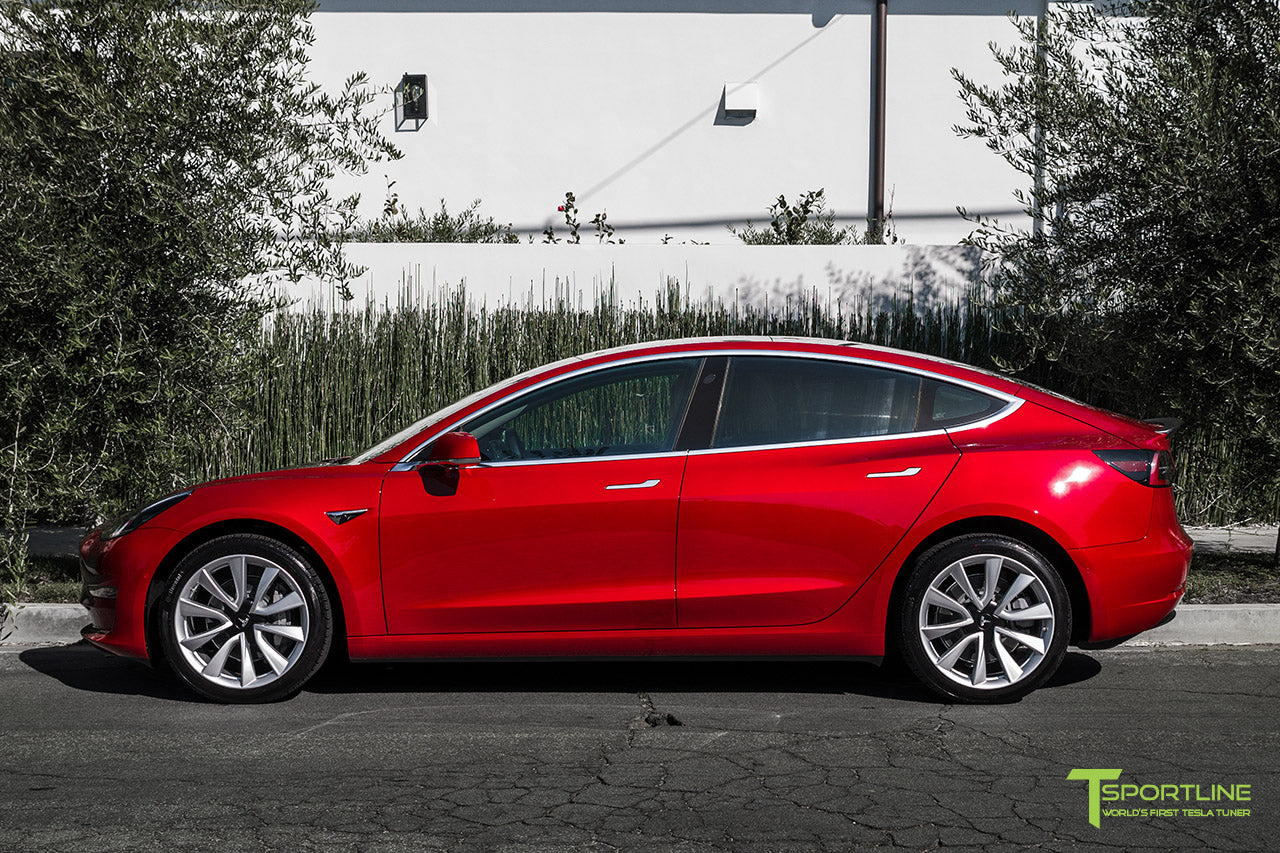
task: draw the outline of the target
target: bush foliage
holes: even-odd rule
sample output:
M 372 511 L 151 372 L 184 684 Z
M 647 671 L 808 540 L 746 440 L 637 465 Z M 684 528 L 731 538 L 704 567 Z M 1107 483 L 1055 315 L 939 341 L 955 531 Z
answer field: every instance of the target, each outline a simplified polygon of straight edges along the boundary
M 1275 513 L 1280 492 L 1280 122 L 1280 8 L 1271 0 L 1138 0 L 1104 9 L 1096 4 L 1060 5 L 1042 21 L 1015 20 L 1021 40 L 1008 50 L 994 49 L 1004 83 L 985 87 L 956 71 L 969 117 L 960 133 L 981 139 L 1028 179 L 1031 188 L 1019 196 L 1035 224 L 1030 230 L 982 220 L 971 241 L 998 257 L 991 284 L 1014 333 L 1004 364 L 1062 390 L 1133 414 L 1182 416 L 1189 424 L 1187 439 L 1215 449 L 1230 446 L 1230 462 L 1214 490 L 1219 514 L 1236 521 Z
M 398 154 L 364 113 L 374 93 L 359 76 L 334 95 L 306 80 L 310 4 L 301 0 L 206 3 L 142 0 L 127 2 L 0 3 L 0 293 L 0 498 L 0 533 L 9 564 L 20 558 L 17 533 L 29 522 L 80 522 L 145 494 L 163 493 L 179 484 L 193 449 L 236 426 L 250 382 L 248 370 L 278 278 L 314 274 L 343 282 L 354 274 L 332 232 L 353 222 L 356 199 L 331 197 L 326 185 L 337 170 L 361 170 L 368 159 Z
M 343 240 L 353 242 L 394 243 L 412 242 L 419 243 L 516 243 L 521 242 L 509 223 L 504 225 L 479 212 L 480 200 L 475 200 L 456 214 L 450 214 L 442 198 L 438 212 L 429 214 L 420 206 L 413 215 L 400 203 L 397 195 L 390 193 L 385 204 L 383 215 L 377 219 L 367 220 L 354 225 L 343 234 Z
M 769 207 L 770 221 L 766 227 L 757 227 L 751 221 L 740 229 L 729 225 L 729 231 L 744 243 L 750 245 L 845 245 L 893 243 L 898 241 L 891 224 L 882 224 L 876 227 L 871 224 L 861 230 L 854 226 L 841 226 L 837 224 L 835 213 L 827 208 L 824 188 L 803 192 L 792 204 L 782 195 Z

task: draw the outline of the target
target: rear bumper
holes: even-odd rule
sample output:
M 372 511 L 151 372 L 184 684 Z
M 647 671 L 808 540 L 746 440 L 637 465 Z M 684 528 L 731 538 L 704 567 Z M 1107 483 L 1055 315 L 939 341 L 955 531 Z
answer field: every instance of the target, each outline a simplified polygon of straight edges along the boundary
M 1173 611 L 1185 593 L 1187 575 L 1193 552 L 1193 542 L 1171 516 L 1160 523 L 1154 517 L 1147 537 L 1135 542 L 1068 551 L 1079 569 L 1090 599 L 1091 616 L 1088 640 L 1095 642 L 1127 637 L 1152 628 Z

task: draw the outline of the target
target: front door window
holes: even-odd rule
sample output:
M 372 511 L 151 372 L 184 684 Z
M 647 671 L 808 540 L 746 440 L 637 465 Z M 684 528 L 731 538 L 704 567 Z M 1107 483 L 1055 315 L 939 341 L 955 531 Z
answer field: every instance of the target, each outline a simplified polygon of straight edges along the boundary
M 686 410 L 701 358 L 665 360 L 607 369 L 563 381 L 523 396 L 480 415 L 460 428 L 476 436 L 485 461 L 523 461 L 667 453 L 673 449 Z

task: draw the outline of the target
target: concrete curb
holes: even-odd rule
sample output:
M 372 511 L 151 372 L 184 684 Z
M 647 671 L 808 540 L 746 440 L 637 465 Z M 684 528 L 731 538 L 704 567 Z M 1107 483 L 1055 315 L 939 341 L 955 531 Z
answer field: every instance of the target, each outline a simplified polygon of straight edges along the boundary
M 1209 645 L 1228 644 L 1280 644 L 1280 604 L 1205 604 L 1180 606 L 1174 613 L 1173 619 L 1127 641 L 1126 646 Z
M 1238 644 L 1280 644 L 1280 604 L 1230 604 L 1226 605 L 1184 605 L 1179 607 L 1170 621 L 1125 642 L 1124 646 L 1217 645 Z M 81 628 L 89 622 L 88 614 L 80 604 L 19 604 L 9 608 L 0 624 L 0 645 L 63 644 L 79 641 Z
M 0 645 L 22 645 L 51 643 L 64 644 L 81 640 L 80 629 L 91 621 L 85 608 L 78 604 L 54 604 L 20 603 L 1 607 L 4 613 L 0 617 Z

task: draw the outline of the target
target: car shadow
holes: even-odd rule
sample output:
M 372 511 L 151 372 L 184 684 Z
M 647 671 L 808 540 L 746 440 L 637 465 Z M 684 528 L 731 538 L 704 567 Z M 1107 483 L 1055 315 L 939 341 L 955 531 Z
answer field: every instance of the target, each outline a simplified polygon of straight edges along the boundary
M 853 695 L 931 704 L 947 704 L 945 700 L 923 687 L 901 663 L 884 666 L 838 659 L 691 660 L 687 659 L 538 661 L 467 661 L 359 664 L 339 662 L 326 667 L 305 689 L 320 694 L 372 693 L 564 693 L 651 692 L 674 693 L 760 693 Z M 1039 690 L 1068 686 L 1091 679 L 1101 672 L 1101 664 L 1089 655 L 1070 651 L 1056 673 Z
M 856 693 L 929 702 L 929 695 L 908 673 L 884 670 L 869 663 L 840 660 L 804 660 L 668 659 L 506 660 L 446 661 L 412 663 L 337 663 L 326 668 L 306 688 L 314 693 L 611 693 L 644 691 L 670 693 L 765 693 L 834 694 Z
M 72 689 L 90 692 L 142 696 L 166 700 L 189 702 L 201 700 L 182 685 L 166 670 L 153 668 L 142 663 L 117 657 L 82 640 L 74 644 L 36 647 L 22 651 L 18 656 L 20 661 L 40 673 L 55 679 Z
M 929 704 L 946 704 L 944 700 L 926 689 L 900 664 L 883 667 L 840 659 L 788 660 L 595 659 L 591 660 L 500 660 L 411 663 L 330 663 L 307 685 L 306 692 L 315 694 L 470 693 L 610 693 L 620 692 L 707 693 L 843 694 Z M 163 700 L 199 703 L 209 702 L 185 688 L 166 670 L 119 658 L 83 642 L 71 645 L 28 649 L 18 655 L 23 664 L 73 689 L 90 692 L 144 696 Z M 1058 671 L 1040 690 L 1067 686 L 1091 679 L 1101 671 L 1101 664 L 1087 654 L 1069 651 Z

